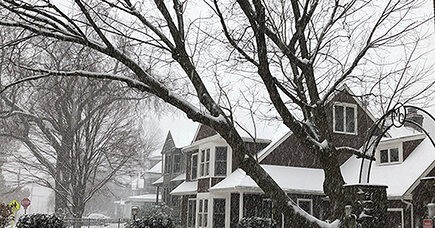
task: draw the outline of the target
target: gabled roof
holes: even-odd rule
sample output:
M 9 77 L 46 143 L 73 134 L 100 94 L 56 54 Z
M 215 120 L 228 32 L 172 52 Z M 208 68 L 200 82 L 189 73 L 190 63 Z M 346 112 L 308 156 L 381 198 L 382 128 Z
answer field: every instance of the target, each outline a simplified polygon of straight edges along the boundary
M 429 138 L 419 133 L 404 136 L 400 135 L 396 135 L 392 138 L 385 139 L 380 143 L 384 142 L 387 143 L 396 141 L 400 143 L 400 142 L 424 138 L 422 142 L 418 145 L 402 163 L 396 164 L 392 164 L 380 165 L 373 161 L 370 176 L 370 183 L 377 184 L 383 184 L 388 186 L 387 191 L 387 196 L 390 198 L 396 198 L 409 197 L 412 192 L 419 183 L 421 178 L 425 177 L 431 170 L 435 168 L 435 149 Z M 356 156 L 351 156 L 341 167 L 344 178 L 347 183 L 358 183 L 359 179 L 359 172 L 361 165 L 361 159 L 357 159 Z M 409 131 L 402 129 L 398 129 L 403 133 L 409 133 Z M 368 166 L 368 161 L 365 160 L 364 168 Z
M 282 123 L 277 131 L 277 132 L 272 139 L 272 141 L 267 147 L 262 150 L 258 152 L 257 156 L 258 156 L 260 162 L 264 159 L 271 153 L 288 138 L 292 135 L 292 133 L 288 128 L 288 127 L 283 124 Z M 341 88 L 334 92 L 327 101 L 327 102 L 331 102 L 339 93 L 344 92 L 348 93 L 355 101 L 364 111 L 368 115 L 370 119 L 374 122 L 376 121 L 375 117 L 372 114 L 361 101 L 361 100 L 357 98 L 350 88 L 345 84 L 341 87 Z

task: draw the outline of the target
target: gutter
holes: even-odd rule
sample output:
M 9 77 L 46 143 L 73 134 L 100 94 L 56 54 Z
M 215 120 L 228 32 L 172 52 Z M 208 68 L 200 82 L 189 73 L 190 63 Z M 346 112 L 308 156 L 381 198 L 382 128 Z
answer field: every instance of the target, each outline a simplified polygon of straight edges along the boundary
M 401 198 L 401 201 L 405 204 L 411 207 L 411 228 L 414 228 L 414 211 L 413 204 L 411 202 L 407 201 L 403 198 Z M 403 226 L 405 225 L 404 223 Z

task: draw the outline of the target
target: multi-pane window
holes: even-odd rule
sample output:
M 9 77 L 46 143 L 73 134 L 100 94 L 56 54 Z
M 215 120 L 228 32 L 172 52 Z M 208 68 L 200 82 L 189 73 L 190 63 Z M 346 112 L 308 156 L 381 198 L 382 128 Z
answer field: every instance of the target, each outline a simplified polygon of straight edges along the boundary
M 171 173 L 172 162 L 171 159 L 171 155 L 166 155 L 165 158 L 165 172 L 166 174 Z
M 173 157 L 174 161 L 173 162 L 173 173 L 177 173 L 181 171 L 181 155 L 179 154 L 175 154 Z
M 356 105 L 348 104 L 335 104 L 334 107 L 334 132 L 347 133 L 351 133 L 355 134 L 356 132 Z
M 200 155 L 200 176 L 207 176 L 209 175 L 210 165 L 210 150 L 209 148 L 207 149 L 201 150 Z
M 227 170 L 227 147 L 216 147 L 215 154 L 215 171 L 214 175 L 217 176 L 226 176 Z
M 382 149 L 380 150 L 379 155 L 379 159 L 381 164 L 388 163 L 393 163 L 400 162 L 399 152 L 399 148 L 395 147 L 397 148 Z
M 197 174 L 198 170 L 197 172 L 198 166 L 198 154 L 194 154 L 192 155 L 191 164 L 191 180 L 193 180 L 197 179 Z
M 188 202 L 188 212 L 187 227 L 195 227 L 196 217 L 196 199 L 189 199 Z
M 213 202 L 213 228 L 224 228 L 225 226 L 225 199 L 214 199 Z
M 208 213 L 208 201 L 206 198 L 205 200 L 201 199 L 199 200 L 198 211 L 198 227 L 207 227 Z
M 310 214 L 313 214 L 313 209 L 312 200 L 310 199 L 297 199 L 297 203 L 299 207 L 305 211 Z

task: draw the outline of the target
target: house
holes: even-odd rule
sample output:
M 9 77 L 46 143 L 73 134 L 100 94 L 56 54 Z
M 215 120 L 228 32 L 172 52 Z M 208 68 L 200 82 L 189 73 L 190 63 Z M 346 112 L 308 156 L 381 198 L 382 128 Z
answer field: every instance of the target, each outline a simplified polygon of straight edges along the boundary
M 158 203 L 163 203 L 172 208 L 175 215 L 181 214 L 181 209 L 180 204 L 181 200 L 179 196 L 175 195 L 171 195 L 170 192 L 183 182 L 186 178 L 186 161 L 184 156 L 181 151 L 181 147 L 180 147 L 175 144 L 182 145 L 187 143 L 179 141 L 176 143 L 170 130 L 167 135 L 163 146 L 161 150 L 161 170 L 162 172 L 159 178 L 152 183 L 153 186 L 157 187 L 157 193 L 161 195 L 161 201 Z M 176 216 L 177 219 L 181 216 Z
M 213 130 L 205 126 L 199 126 L 192 143 L 182 149 L 186 162 L 186 180 L 171 191 L 171 195 L 181 197 L 181 220 L 183 227 L 235 227 L 241 218 L 255 216 L 273 218 L 280 226 L 285 227 L 282 216 L 275 211 L 271 202 L 257 185 L 243 170 L 239 169 L 234 153 L 222 137 Z M 420 179 L 430 176 L 435 176 L 435 151 L 428 137 L 410 126 L 404 126 L 399 129 L 392 129 L 381 142 L 375 152 L 376 162 L 372 163 L 370 183 L 377 183 L 387 185 L 389 227 L 414 227 L 410 224 L 421 224 L 424 212 L 424 202 L 432 199 L 423 182 L 435 184 L 435 178 Z M 280 132 L 271 140 L 259 139 L 255 141 L 245 137 L 245 142 L 256 155 L 260 164 L 283 189 L 303 210 L 320 219 L 327 220 L 330 215 L 328 199 L 324 193 L 322 187 L 324 176 L 319 160 L 303 147 L 291 132 Z M 342 91 L 337 91 L 328 104 L 328 117 L 334 145 L 361 148 L 371 134 L 370 128 L 375 123 L 375 119 L 362 102 L 354 95 L 350 89 L 344 86 Z M 342 154 L 339 160 L 346 183 L 359 183 L 361 160 L 352 154 Z M 367 167 L 367 159 L 362 166 Z

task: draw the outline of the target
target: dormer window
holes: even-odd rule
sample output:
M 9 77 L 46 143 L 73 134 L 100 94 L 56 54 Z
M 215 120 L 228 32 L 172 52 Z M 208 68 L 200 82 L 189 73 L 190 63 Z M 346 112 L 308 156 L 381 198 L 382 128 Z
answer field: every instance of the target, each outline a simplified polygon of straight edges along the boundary
M 180 154 L 176 154 L 174 155 L 173 168 L 173 173 L 179 173 L 181 170 L 181 156 Z
M 401 146 L 397 145 L 388 145 L 380 146 L 380 147 L 377 151 L 377 163 L 381 165 L 388 164 L 394 164 L 401 163 L 403 160 L 403 154 Z
M 357 128 L 357 107 L 355 104 L 341 103 L 335 103 L 334 105 L 333 116 L 333 122 L 334 132 L 338 133 L 353 134 L 357 134 L 356 130 Z

